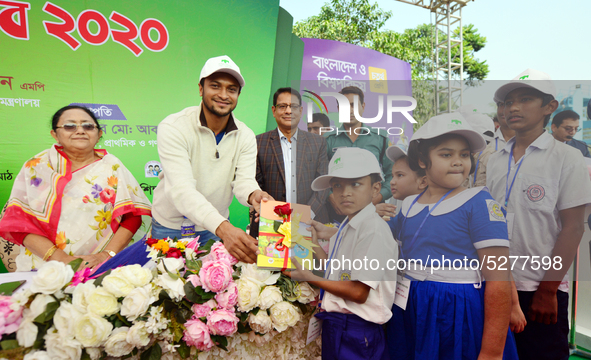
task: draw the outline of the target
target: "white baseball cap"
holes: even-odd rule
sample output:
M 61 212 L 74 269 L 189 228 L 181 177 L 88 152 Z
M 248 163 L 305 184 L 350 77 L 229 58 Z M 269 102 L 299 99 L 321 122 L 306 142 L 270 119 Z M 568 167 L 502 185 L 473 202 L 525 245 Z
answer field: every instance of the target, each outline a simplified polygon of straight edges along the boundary
M 411 142 L 423 139 L 431 139 L 446 134 L 457 134 L 465 137 L 468 142 L 472 152 L 478 152 L 484 150 L 486 146 L 486 142 L 482 135 L 471 127 L 468 122 L 460 113 L 455 112 L 438 115 L 431 118 L 412 135 Z
M 395 162 L 397 160 L 402 157 L 407 156 L 407 152 L 403 149 L 397 145 L 393 145 L 388 147 L 386 151 L 386 155 L 390 160 Z
M 476 131 L 483 135 L 484 139 L 489 142 L 494 139 L 495 127 L 493 120 L 488 116 L 484 114 L 476 113 L 468 114 L 464 116 L 470 126 Z
M 331 187 L 330 182 L 333 177 L 351 179 L 364 177 L 374 173 L 379 174 L 382 180 L 384 180 L 378 160 L 370 151 L 359 148 L 352 147 L 350 148 L 338 148 L 330 161 L 328 168 L 328 174 L 320 176 L 313 181 L 311 185 L 313 191 L 321 191 Z
M 222 72 L 227 73 L 231 75 L 236 78 L 242 88 L 245 84 L 244 79 L 241 74 L 238 66 L 226 55 L 222 56 L 214 57 L 207 60 L 201 71 L 200 75 L 199 82 L 203 79 L 208 77 L 216 72 Z
M 545 94 L 551 95 L 556 99 L 556 89 L 554 83 L 548 74 L 534 69 L 527 69 L 518 75 L 508 83 L 502 86 L 495 92 L 494 97 L 495 103 L 503 102 L 508 94 L 512 91 L 519 88 L 527 87 L 535 89 Z
M 472 104 L 466 104 L 468 105 L 463 105 L 454 111 L 457 112 L 461 113 L 464 118 L 465 118 L 470 114 L 476 113 L 480 113 L 480 112 L 476 106 Z

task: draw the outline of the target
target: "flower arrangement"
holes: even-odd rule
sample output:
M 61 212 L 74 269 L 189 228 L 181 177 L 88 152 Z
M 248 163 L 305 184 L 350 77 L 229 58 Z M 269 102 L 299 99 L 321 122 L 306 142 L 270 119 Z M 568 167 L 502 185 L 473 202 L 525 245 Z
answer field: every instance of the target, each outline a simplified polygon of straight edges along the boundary
M 4 350 L 19 346 L 25 348 L 25 359 L 103 359 L 107 356 L 146 360 L 156 359 L 215 358 L 232 354 L 232 358 L 271 358 L 307 358 L 320 356 L 319 342 L 306 343 L 307 321 L 312 315 L 318 292 L 308 284 L 295 282 L 281 273 L 258 269 L 255 264 L 240 263 L 227 251 L 222 243 L 211 240 L 205 244 L 199 244 L 198 239 L 166 240 L 149 239 L 145 242 L 152 261 L 144 266 L 128 265 L 113 269 L 99 275 L 91 275 L 88 270 L 76 272 L 81 258 L 67 265 L 52 260 L 40 268 L 30 288 L 0 300 L 0 334 L 16 339 L 1 342 Z

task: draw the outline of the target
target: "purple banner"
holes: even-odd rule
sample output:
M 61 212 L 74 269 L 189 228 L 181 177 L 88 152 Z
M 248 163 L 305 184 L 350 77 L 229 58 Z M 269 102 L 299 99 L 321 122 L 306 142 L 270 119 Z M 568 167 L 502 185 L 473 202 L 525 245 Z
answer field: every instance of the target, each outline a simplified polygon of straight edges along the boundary
M 339 126 L 338 119 L 337 100 L 329 95 L 322 97 L 321 93 L 338 92 L 344 87 L 355 86 L 364 91 L 365 99 L 365 109 L 363 113 L 363 118 L 375 118 L 379 113 L 380 105 L 384 113 L 377 122 L 367 123 L 363 126 L 387 129 L 396 127 L 403 130 L 404 135 L 398 136 L 396 131 L 389 133 L 391 142 L 406 146 L 413 132 L 412 125 L 402 112 L 391 111 L 391 116 L 388 116 L 387 103 L 389 95 L 412 97 L 411 70 L 410 64 L 398 59 L 367 48 L 331 40 L 303 38 L 305 46 L 304 51 L 300 89 L 303 96 L 304 108 L 303 115 L 299 127 L 305 130 L 307 120 L 308 106 L 313 106 L 313 112 L 327 112 L 331 122 L 331 126 Z M 409 106 L 408 102 L 393 101 L 392 106 Z
M 85 107 L 91 110 L 99 120 L 127 120 L 126 118 L 118 106 L 114 104 L 105 104 L 83 103 L 72 103 L 69 105 L 76 105 Z

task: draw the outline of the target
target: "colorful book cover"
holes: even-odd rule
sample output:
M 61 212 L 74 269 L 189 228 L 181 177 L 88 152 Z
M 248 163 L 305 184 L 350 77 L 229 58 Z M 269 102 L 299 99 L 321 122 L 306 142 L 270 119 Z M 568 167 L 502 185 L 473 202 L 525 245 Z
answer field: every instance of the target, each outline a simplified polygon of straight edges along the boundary
M 290 257 L 296 257 L 303 268 L 312 270 L 313 248 L 317 245 L 313 245 L 311 239 L 311 234 L 307 229 L 309 226 L 305 224 L 311 220 L 311 210 L 310 206 L 305 205 L 273 201 L 270 201 L 261 203 L 261 209 L 259 231 L 259 249 L 261 253 L 257 258 L 257 264 L 258 268 L 271 270 L 294 269 Z M 286 203 L 292 212 L 286 218 L 282 217 L 275 211 L 276 207 L 285 207 Z M 309 261 L 302 261 L 307 258 Z

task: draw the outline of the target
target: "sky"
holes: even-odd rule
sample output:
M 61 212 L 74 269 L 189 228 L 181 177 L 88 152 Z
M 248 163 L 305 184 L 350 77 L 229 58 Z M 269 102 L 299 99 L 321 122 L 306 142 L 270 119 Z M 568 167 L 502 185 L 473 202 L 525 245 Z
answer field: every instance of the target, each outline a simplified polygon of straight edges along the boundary
M 487 37 L 487 45 L 475 55 L 479 60 L 486 60 L 490 71 L 487 79 L 496 80 L 508 80 L 529 67 L 546 72 L 555 80 L 591 80 L 591 0 L 474 0 L 462 9 L 462 20 L 464 24 L 474 24 L 481 35 Z M 393 15 L 386 24 L 384 28 L 399 32 L 409 28 L 413 28 L 422 23 L 430 23 L 432 14 L 427 9 L 393 0 L 377 0 L 378 5 L 384 10 L 392 11 Z M 324 1 L 320 0 L 280 0 L 280 5 L 294 17 L 294 23 L 319 13 Z
M 462 9 L 462 24 L 474 24 L 480 34 L 488 39 L 485 47 L 474 55 L 477 59 L 486 61 L 489 66 L 488 80 L 509 80 L 528 68 L 536 69 L 547 73 L 555 80 L 580 80 L 559 82 L 557 86 L 559 92 L 566 93 L 577 83 L 591 84 L 591 0 L 474 0 Z M 388 29 L 400 32 L 423 23 L 430 23 L 434 15 L 427 9 L 393 0 L 377 0 L 378 5 L 384 10 L 389 11 L 393 14 L 382 30 Z M 294 17 L 294 23 L 318 14 L 325 0 L 280 0 L 280 5 Z M 488 113 L 494 111 L 489 94 L 493 91 L 484 89 L 498 88 L 500 82 L 490 81 L 479 88 L 471 89 L 464 92 L 464 104 L 474 104 L 480 111 Z M 481 95 L 486 90 L 486 99 Z

